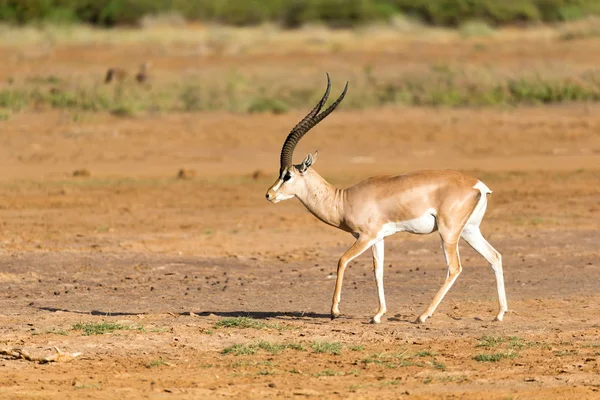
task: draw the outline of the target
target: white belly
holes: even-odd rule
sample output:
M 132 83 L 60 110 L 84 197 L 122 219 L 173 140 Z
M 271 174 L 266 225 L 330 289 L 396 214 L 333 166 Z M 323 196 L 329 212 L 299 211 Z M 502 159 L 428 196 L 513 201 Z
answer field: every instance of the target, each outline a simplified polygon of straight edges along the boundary
M 391 235 L 398 232 L 407 232 L 417 234 L 428 234 L 434 232 L 436 229 L 436 209 L 428 209 L 423 215 L 415 219 L 398 222 L 391 222 L 384 224 L 377 236 L 381 238 Z

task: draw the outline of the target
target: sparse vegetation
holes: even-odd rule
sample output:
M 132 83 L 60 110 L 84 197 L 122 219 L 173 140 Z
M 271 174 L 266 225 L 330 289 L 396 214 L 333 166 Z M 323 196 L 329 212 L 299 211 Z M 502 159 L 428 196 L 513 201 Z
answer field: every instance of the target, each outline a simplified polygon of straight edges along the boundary
M 444 371 L 446 370 L 446 366 L 442 363 L 438 362 L 435 360 L 434 360 L 430 363 L 432 363 L 433 367 L 442 371 Z
M 84 336 L 95 335 L 99 335 L 111 333 L 122 330 L 139 330 L 143 328 L 130 326 L 114 323 L 104 322 L 98 323 L 88 322 L 86 323 L 77 323 L 72 326 L 72 330 L 83 331 Z
M 158 360 L 153 360 L 146 364 L 146 368 L 153 368 L 163 366 L 169 364 L 167 362 L 161 359 L 156 359 Z
M 568 350 L 554 351 L 554 355 L 558 357 L 560 357 L 576 355 L 579 353 L 578 350 L 574 349 L 570 349 Z
M 503 359 L 508 358 L 514 358 L 518 355 L 517 354 L 513 352 L 506 352 L 508 353 L 503 353 L 483 354 L 479 354 L 473 357 L 473 359 L 479 362 L 497 362 Z
M 479 343 L 475 346 L 478 347 L 482 347 L 488 349 L 494 348 L 506 342 L 506 338 L 500 337 L 486 336 L 484 336 L 480 338 Z
M 93 112 L 108 112 L 118 116 L 129 117 L 145 113 L 168 112 L 187 112 L 221 110 L 252 113 L 285 113 L 294 109 L 304 109 L 313 105 L 322 83 L 322 76 L 300 82 L 286 78 L 275 83 L 263 78 L 250 86 L 236 83 L 242 79 L 236 74 L 229 74 L 226 79 L 197 79 L 198 83 L 186 83 L 182 88 L 175 82 L 157 82 L 149 89 L 136 86 L 127 87 L 98 85 L 87 81 L 75 82 L 63 78 L 55 84 L 46 83 L 55 80 L 36 79 L 34 84 L 27 80 L 0 88 L 0 119 L 6 119 L 13 113 L 32 108 L 38 109 L 51 108 Z M 557 75 L 543 70 L 509 73 L 486 67 L 466 68 L 456 65 L 434 65 L 428 69 L 398 71 L 395 75 L 382 74 L 372 68 L 365 68 L 362 72 L 350 77 L 353 96 L 348 97 L 344 104 L 346 108 L 365 108 L 392 105 L 465 107 L 474 106 L 508 106 L 600 101 L 600 73 L 596 68 L 585 71 L 564 71 Z
M 35 336 L 45 334 L 51 334 L 63 336 L 67 336 L 69 335 L 69 331 L 54 328 L 53 329 L 49 329 L 41 332 L 35 331 L 32 332 L 32 335 Z
M 258 350 L 258 346 L 251 344 L 235 344 L 226 348 L 221 352 L 224 354 L 232 354 L 237 356 L 244 355 L 250 355 L 255 354 Z
M 507 350 L 503 352 L 498 352 L 491 354 L 479 354 L 473 357 L 474 360 L 481 362 L 496 362 L 506 358 L 514 358 L 518 357 L 518 353 L 514 350 L 519 350 L 527 346 L 523 339 L 515 336 L 511 337 L 501 337 L 487 336 L 480 337 L 479 341 L 475 347 L 480 348 L 484 348 L 488 350 L 495 349 L 504 348 Z
M 273 355 L 279 354 L 286 349 L 290 349 L 298 351 L 303 351 L 304 349 L 302 345 L 296 344 L 276 344 L 264 341 L 260 341 L 256 343 L 246 344 L 235 344 L 226 348 L 221 352 L 224 354 L 232 354 L 238 356 L 245 355 L 249 355 L 256 354 L 259 350 L 263 350 Z
M 227 328 L 256 329 L 265 329 L 269 328 L 276 329 L 283 329 L 279 324 L 268 324 L 264 322 L 254 319 L 250 317 L 234 317 L 232 318 L 225 318 L 219 321 L 215 325 L 215 327 Z
M 324 370 L 319 372 L 315 374 L 316 377 L 329 376 L 341 376 L 346 374 L 342 371 L 335 371 L 327 369 Z
M 365 346 L 361 345 L 352 345 L 354 346 L 349 346 L 349 349 L 352 351 L 361 351 L 365 350 Z
M 311 345 L 312 350 L 316 353 L 322 353 L 338 355 L 341 354 L 342 349 L 342 345 L 338 342 L 315 341 Z
M 413 366 L 420 367 L 427 367 L 427 364 L 421 362 L 417 362 L 413 360 L 407 355 L 407 351 L 403 351 L 399 353 L 384 353 L 372 354 L 360 361 L 364 364 L 376 364 L 381 365 L 387 368 L 394 369 L 400 367 L 409 367 Z M 430 365 L 436 368 L 441 369 L 436 366 L 436 362 L 434 360 Z M 440 367 L 443 364 L 439 364 Z

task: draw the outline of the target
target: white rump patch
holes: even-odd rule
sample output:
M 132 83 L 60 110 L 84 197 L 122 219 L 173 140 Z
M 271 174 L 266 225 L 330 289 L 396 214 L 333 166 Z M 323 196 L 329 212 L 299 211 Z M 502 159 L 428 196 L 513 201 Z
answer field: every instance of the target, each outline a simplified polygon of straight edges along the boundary
M 398 232 L 407 232 L 417 234 L 428 234 L 434 232 L 436 225 L 436 215 L 437 213 L 435 209 L 431 208 L 426 211 L 423 215 L 417 218 L 410 220 L 399 222 L 391 222 L 384 224 L 382 228 L 378 234 L 378 238 L 383 238 Z
M 473 187 L 481 192 L 481 197 L 478 202 L 474 210 L 468 220 L 466 225 L 464 229 L 470 230 L 469 229 L 474 226 L 479 226 L 482 220 L 486 210 L 487 206 L 487 194 L 493 193 L 483 182 L 479 181 Z
M 483 182 L 479 181 L 472 187 L 478 190 L 483 194 L 481 195 L 489 194 L 493 193 L 492 192 Z

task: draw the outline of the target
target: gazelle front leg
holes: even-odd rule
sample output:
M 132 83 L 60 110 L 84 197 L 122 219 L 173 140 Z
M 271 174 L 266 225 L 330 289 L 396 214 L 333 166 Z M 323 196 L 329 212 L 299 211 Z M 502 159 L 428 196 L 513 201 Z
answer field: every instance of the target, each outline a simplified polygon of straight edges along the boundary
M 341 291 L 345 269 L 348 263 L 361 254 L 373 244 L 373 240 L 359 235 L 357 240 L 351 248 L 339 259 L 337 271 L 337 276 L 331 311 L 331 318 L 333 319 L 340 315 L 339 306 L 341 295 Z
M 387 311 L 385 299 L 383 282 L 384 266 L 384 242 L 385 241 L 381 240 L 372 246 L 373 258 L 374 273 L 377 287 L 379 302 L 379 308 L 377 314 L 373 317 L 372 322 L 378 324 L 381 322 L 381 318 Z

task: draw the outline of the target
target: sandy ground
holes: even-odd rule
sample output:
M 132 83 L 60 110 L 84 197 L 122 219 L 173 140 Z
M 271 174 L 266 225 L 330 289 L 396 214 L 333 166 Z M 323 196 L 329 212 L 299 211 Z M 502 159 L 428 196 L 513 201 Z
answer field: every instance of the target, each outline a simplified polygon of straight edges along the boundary
M 330 321 L 329 312 L 337 259 L 353 242 L 351 236 L 319 223 L 296 199 L 272 206 L 263 197 L 276 175 L 281 142 L 303 112 L 275 116 L 216 113 L 142 115 L 132 118 L 79 113 L 57 110 L 24 111 L 0 123 L 0 349 L 21 348 L 38 357 L 53 354 L 53 348 L 82 354 L 72 361 L 43 364 L 0 356 L 0 398 L 163 398 L 270 397 L 518 399 L 600 398 L 600 186 L 600 106 L 582 104 L 536 108 L 459 110 L 398 108 L 357 111 L 338 110 L 300 143 L 295 158 L 315 149 L 321 150 L 315 169 L 341 188 L 372 175 L 401 173 L 424 168 L 454 168 L 481 178 L 493 191 L 481 231 L 503 255 L 509 310 L 503 323 L 492 322 L 497 306 L 493 273 L 480 256 L 461 243 L 464 271 L 431 319 L 421 325 L 411 323 L 429 303 L 446 275 L 438 236 L 397 235 L 386 240 L 385 283 L 389 310 L 381 326 L 367 323 L 378 305 L 369 254 L 361 256 L 348 268 L 341 304 L 342 318 Z M 117 323 L 126 328 L 102 335 L 87 335 L 73 326 L 79 323 Z M 70 64 L 60 61 L 68 49 L 55 52 L 57 69 L 66 70 L 90 61 L 86 50 L 71 49 Z M 234 316 L 250 316 L 264 324 L 261 329 L 218 326 L 219 322 Z M 47 66 L 23 59 L 29 70 L 15 68 L 8 73 L 39 73 Z M 255 354 L 237 355 L 223 351 L 233 345 L 246 345 Z M 116 59 L 116 49 L 100 49 L 98 59 Z M 179 168 L 196 171 L 191 179 L 177 179 Z M 89 170 L 90 176 L 72 176 L 79 169 Z M 323 63 L 344 63 L 333 55 Z M 257 69 L 258 56 L 248 56 Z M 511 51 L 521 55 L 521 44 Z

